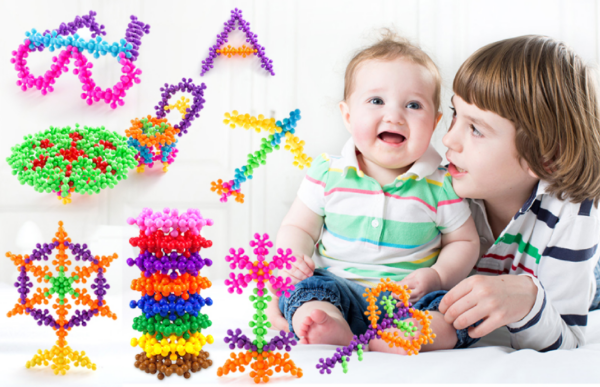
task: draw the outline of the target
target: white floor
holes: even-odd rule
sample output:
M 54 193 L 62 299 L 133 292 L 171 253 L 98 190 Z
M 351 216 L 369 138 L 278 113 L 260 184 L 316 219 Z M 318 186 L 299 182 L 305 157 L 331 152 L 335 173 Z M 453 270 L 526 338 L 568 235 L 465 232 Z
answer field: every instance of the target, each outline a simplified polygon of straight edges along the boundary
M 209 384 L 214 383 L 254 384 L 247 374 L 236 373 L 220 378 L 216 376 L 217 368 L 225 362 L 231 352 L 223 339 L 228 328 L 242 328 L 246 334 L 251 333 L 248 324 L 253 311 L 247 292 L 242 295 L 230 295 L 222 283 L 216 283 L 202 295 L 213 298 L 214 305 L 202 310 L 209 315 L 214 324 L 205 333 L 215 336 L 215 343 L 206 347 L 214 363 L 212 367 L 192 375 L 190 381 L 175 375 L 161 382 L 153 375 L 146 374 L 133 367 L 134 355 L 140 351 L 131 347 L 128 342 L 138 334 L 131 327 L 132 318 L 139 315 L 139 310 L 133 311 L 126 305 L 138 295 L 128 290 L 123 300 L 118 297 L 108 298 L 108 303 L 119 316 L 117 321 L 95 317 L 86 328 L 74 328 L 68 335 L 69 345 L 75 350 L 85 350 L 91 360 L 97 364 L 97 370 L 72 368 L 66 376 L 54 376 L 48 366 L 26 370 L 24 365 L 39 348 L 48 349 L 54 344 L 55 336 L 50 328 L 37 326 L 31 316 L 18 316 L 8 319 L 3 316 L 0 320 L 0 372 L 3 386 L 36 386 L 40 385 L 87 386 L 193 383 Z M 576 350 L 539 353 L 529 350 L 515 351 L 505 346 L 507 336 L 499 330 L 472 349 L 425 353 L 409 357 L 377 353 L 366 353 L 362 362 L 358 362 L 355 354 L 350 364 L 348 374 L 343 374 L 341 367 L 336 367 L 332 375 L 320 375 L 315 367 L 320 357 L 330 357 L 334 352 L 336 347 L 321 345 L 303 345 L 292 348 L 291 357 L 304 371 L 304 378 L 296 379 L 287 374 L 275 374 L 270 383 L 315 384 L 428 383 L 499 383 L 592 383 L 600 381 L 600 312 L 592 312 L 589 318 L 589 341 L 587 345 Z M 2 284 L 0 288 L 0 311 L 6 313 L 19 298 L 16 289 Z

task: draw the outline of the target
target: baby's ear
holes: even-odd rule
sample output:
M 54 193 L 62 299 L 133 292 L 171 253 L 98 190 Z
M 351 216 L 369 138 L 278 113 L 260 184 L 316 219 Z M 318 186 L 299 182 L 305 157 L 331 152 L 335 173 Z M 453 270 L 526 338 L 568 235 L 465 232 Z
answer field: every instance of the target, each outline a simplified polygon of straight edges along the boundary
M 436 128 L 439 123 L 440 119 L 441 120 L 443 114 L 441 111 L 437 113 L 436 121 L 435 124 L 434 129 Z
M 351 126 L 350 123 L 350 110 L 348 105 L 345 101 L 341 101 L 338 106 L 341 112 L 343 121 L 346 128 L 350 133 Z

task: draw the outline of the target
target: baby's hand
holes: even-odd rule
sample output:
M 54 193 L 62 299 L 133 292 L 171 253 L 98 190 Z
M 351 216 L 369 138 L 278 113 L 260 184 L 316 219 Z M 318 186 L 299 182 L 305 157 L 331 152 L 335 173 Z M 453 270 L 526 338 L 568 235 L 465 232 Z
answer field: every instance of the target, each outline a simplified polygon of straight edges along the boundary
M 441 281 L 438 272 L 431 268 L 421 268 L 412 273 L 399 282 L 399 286 L 407 285 L 411 292 L 409 301 L 412 303 L 416 302 L 428 293 L 441 289 Z
M 294 285 L 303 280 L 313 275 L 315 269 L 315 265 L 313 261 L 310 257 L 304 255 L 300 257 L 296 256 L 296 262 L 289 262 L 292 266 L 291 270 L 284 269 L 279 271 L 279 274 L 283 277 L 290 277 L 292 280 L 292 284 Z

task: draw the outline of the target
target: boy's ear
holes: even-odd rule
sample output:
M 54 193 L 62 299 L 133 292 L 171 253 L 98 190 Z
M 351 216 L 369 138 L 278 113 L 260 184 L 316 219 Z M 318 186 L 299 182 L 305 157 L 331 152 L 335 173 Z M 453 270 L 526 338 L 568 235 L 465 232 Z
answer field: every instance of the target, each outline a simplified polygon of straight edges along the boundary
M 551 174 L 554 172 L 554 168 L 551 166 L 551 162 L 544 162 L 543 165 L 544 170 L 549 174 Z M 541 179 L 540 178 L 535 172 L 531 170 L 529 166 L 527 164 L 527 170 L 529 175 L 537 179 Z
M 346 128 L 349 132 L 351 127 L 350 124 L 350 110 L 348 105 L 345 101 L 341 101 L 339 104 L 339 108 L 341 112 L 343 121 Z
M 536 179 L 540 179 L 539 178 L 536 173 L 529 168 L 529 166 L 527 166 L 527 171 L 530 176 Z

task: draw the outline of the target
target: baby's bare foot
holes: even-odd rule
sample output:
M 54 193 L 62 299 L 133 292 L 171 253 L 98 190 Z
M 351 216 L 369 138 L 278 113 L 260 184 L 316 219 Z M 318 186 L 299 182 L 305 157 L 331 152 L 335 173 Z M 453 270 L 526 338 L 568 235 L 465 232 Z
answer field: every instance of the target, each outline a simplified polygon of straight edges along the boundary
M 418 339 L 420 336 L 420 330 L 414 328 L 419 328 L 420 326 L 418 322 L 414 319 L 410 318 L 403 321 L 405 325 L 405 329 L 391 328 L 385 329 L 385 332 L 392 336 L 396 335 L 406 340 L 412 341 Z M 388 343 L 382 339 L 374 339 L 369 342 L 369 351 L 391 353 L 402 355 L 407 355 L 407 351 L 403 347 Z M 408 335 L 405 334 L 409 331 Z M 412 323 L 412 326 L 409 324 Z
M 346 321 L 331 316 L 319 309 L 315 309 L 310 312 L 299 325 L 295 330 L 297 335 L 301 337 L 300 344 L 321 344 L 348 345 L 352 339 L 353 335 Z

